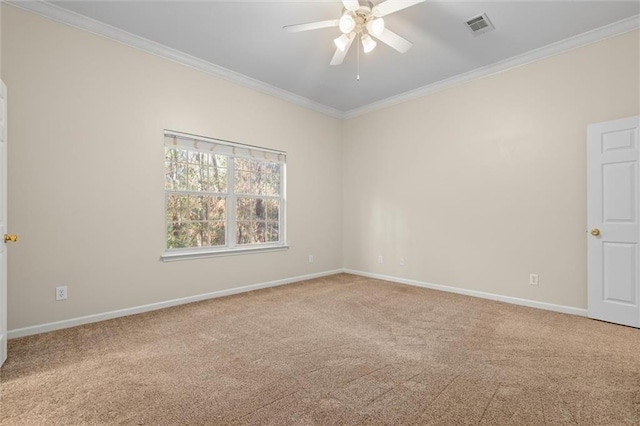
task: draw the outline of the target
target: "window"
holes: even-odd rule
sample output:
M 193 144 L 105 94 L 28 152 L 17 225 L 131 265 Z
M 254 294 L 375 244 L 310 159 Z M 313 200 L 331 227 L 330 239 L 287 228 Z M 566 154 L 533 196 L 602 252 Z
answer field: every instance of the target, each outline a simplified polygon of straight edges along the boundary
M 165 170 L 166 248 L 163 260 L 286 248 L 285 229 L 285 175 L 286 153 L 278 151 L 169 131 L 165 131 Z

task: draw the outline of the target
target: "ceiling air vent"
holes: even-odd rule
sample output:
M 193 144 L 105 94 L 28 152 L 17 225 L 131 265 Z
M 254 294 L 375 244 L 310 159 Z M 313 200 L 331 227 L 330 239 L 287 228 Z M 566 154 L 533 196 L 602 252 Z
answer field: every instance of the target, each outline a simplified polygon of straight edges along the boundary
M 470 19 L 465 22 L 467 26 L 474 35 L 478 35 L 489 32 L 495 29 L 495 28 L 489 19 L 486 13 L 480 15 Z

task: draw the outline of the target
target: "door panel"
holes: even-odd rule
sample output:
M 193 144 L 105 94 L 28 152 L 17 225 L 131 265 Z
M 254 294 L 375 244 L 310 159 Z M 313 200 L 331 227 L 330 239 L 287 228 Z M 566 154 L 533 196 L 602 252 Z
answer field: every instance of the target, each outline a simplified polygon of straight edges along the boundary
M 638 117 L 590 125 L 588 129 L 587 153 L 588 157 L 588 210 L 587 214 L 589 230 L 599 230 L 599 232 L 588 233 L 588 316 L 593 318 L 640 328 L 640 283 L 639 279 L 640 253 L 638 246 L 640 239 L 640 225 L 638 221 L 638 202 L 639 178 L 638 163 L 640 159 L 638 144 Z
M 605 242 L 603 245 L 603 258 L 604 272 L 603 276 L 604 300 L 611 302 L 629 304 L 633 306 L 637 305 L 636 292 L 636 279 L 637 261 L 636 244 L 620 243 L 609 243 Z
M 605 223 L 624 222 L 632 223 L 636 222 L 635 215 L 635 194 L 637 190 L 635 182 L 636 174 L 635 170 L 636 166 L 636 162 L 621 162 L 619 163 L 606 164 L 602 166 L 603 182 L 603 220 Z
M 602 152 L 612 151 L 622 149 L 635 149 L 635 141 L 633 129 L 624 129 L 626 130 L 610 132 L 602 134 Z

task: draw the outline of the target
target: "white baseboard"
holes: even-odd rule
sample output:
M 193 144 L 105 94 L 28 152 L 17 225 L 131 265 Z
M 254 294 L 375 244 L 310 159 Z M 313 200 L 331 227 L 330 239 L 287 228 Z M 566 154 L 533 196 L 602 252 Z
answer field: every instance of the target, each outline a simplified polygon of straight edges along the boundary
M 467 289 L 448 286 L 424 282 L 408 279 L 372 273 L 344 268 L 343 272 L 350 274 L 362 276 L 381 280 L 390 281 L 419 287 L 454 293 L 503 302 L 518 305 L 546 310 L 586 317 L 588 313 L 586 309 L 572 307 L 531 300 Z
M 184 304 L 242 293 L 260 289 L 278 286 L 341 273 L 345 273 L 420 287 L 504 302 L 529 307 L 581 316 L 586 316 L 587 312 L 585 309 L 559 305 L 484 292 L 430 283 L 403 278 L 372 273 L 345 268 L 267 282 L 228 289 L 176 299 L 139 306 L 58 321 L 21 328 L 8 331 L 8 338 L 13 339 L 77 326 L 151 311 Z
M 146 312 L 180 305 L 193 302 L 216 298 L 272 287 L 288 284 L 311 279 L 342 273 L 342 269 L 333 270 L 261 283 L 228 289 L 176 299 L 123 309 L 64 320 L 42 324 L 11 330 L 7 334 L 9 339 L 33 335 L 82 325 Z

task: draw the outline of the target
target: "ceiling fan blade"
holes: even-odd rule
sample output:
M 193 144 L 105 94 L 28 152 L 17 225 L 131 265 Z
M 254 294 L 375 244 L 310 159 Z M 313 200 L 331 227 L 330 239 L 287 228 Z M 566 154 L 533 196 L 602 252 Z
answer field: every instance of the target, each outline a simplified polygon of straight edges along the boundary
M 418 4 L 423 2 L 426 0 L 387 0 L 373 7 L 372 14 L 377 17 L 383 17 L 390 14 Z
M 399 52 L 404 53 L 410 49 L 413 44 L 409 41 L 395 33 L 387 29 L 385 29 L 379 36 L 371 35 Z
M 347 10 L 354 11 L 358 10 L 360 7 L 359 1 L 357 0 L 342 0 L 344 6 Z
M 339 20 L 325 20 L 327 21 L 322 21 L 310 23 L 291 25 L 284 26 L 283 29 L 288 32 L 299 32 L 318 29 L 333 27 L 337 27 L 339 24 Z
M 339 50 L 341 49 L 337 48 L 334 54 L 330 63 L 331 66 L 343 64 L 342 63 L 346 56 L 352 44 L 355 37 L 355 33 L 351 33 L 349 36 L 349 41 L 344 50 Z

